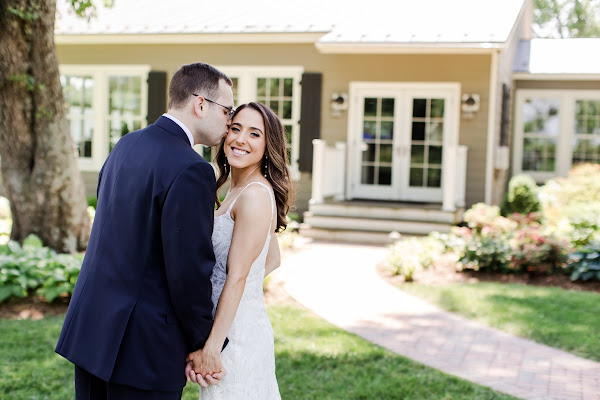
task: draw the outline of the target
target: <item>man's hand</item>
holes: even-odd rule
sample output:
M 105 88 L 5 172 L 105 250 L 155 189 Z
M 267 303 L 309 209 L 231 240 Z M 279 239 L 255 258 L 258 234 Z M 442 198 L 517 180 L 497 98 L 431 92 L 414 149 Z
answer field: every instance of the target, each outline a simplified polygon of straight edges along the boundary
M 201 349 L 189 354 L 187 358 L 187 363 L 185 371 L 187 380 L 198 384 L 203 387 L 208 387 L 208 384 L 218 384 L 219 380 L 225 376 L 225 372 L 220 359 L 220 353 L 211 351 L 206 348 L 205 349 Z

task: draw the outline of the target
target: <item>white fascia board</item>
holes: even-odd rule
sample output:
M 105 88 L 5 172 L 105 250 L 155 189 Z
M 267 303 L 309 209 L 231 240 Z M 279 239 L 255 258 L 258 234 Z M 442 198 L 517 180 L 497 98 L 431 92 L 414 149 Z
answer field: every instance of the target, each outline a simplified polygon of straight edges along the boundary
M 600 80 L 600 73 L 596 74 L 570 74 L 566 73 L 560 74 L 554 73 L 550 74 L 534 73 L 535 74 L 521 72 L 519 73 L 513 73 L 513 80 L 518 80 L 541 81 L 545 80 L 564 81 L 589 81 Z
M 325 54 L 490 54 L 500 49 L 504 49 L 506 43 L 328 43 L 316 42 L 315 46 L 320 53 Z
M 313 44 L 327 32 L 319 33 L 313 32 L 309 33 L 221 33 L 199 34 L 55 34 L 55 40 L 57 45 L 117 44 L 228 44 L 277 44 L 281 43 L 300 44 Z

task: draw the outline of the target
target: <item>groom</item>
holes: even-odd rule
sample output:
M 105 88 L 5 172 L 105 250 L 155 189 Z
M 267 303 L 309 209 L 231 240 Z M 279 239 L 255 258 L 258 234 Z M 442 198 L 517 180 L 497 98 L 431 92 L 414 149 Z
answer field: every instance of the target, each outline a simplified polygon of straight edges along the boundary
M 170 81 L 168 111 L 152 125 L 122 137 L 107 159 L 99 175 L 97 208 L 88 248 L 55 351 L 75 364 L 75 399 L 180 399 L 186 379 L 184 373 L 187 354 L 203 347 L 213 324 L 210 277 L 215 262 L 211 242 L 215 196 L 215 177 L 212 166 L 193 150 L 193 144 L 217 145 L 226 134 L 233 107 L 232 80 L 209 64 L 196 63 L 180 67 Z M 212 367 L 215 372 L 221 368 L 220 360 L 214 360 Z M 209 376 L 208 383 L 218 383 Z

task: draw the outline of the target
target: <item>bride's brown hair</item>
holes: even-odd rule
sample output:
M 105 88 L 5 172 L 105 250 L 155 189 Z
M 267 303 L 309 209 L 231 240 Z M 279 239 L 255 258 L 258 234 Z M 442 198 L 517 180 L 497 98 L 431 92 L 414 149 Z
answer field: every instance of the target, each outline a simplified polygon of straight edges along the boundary
M 288 167 L 287 150 L 284 127 L 275 113 L 269 108 L 261 103 L 251 102 L 239 106 L 236 110 L 236 114 L 244 108 L 249 108 L 258 112 L 262 117 L 265 128 L 265 156 L 262 161 L 261 172 L 271 184 L 274 194 L 277 212 L 277 223 L 275 232 L 282 232 L 287 226 L 286 216 L 295 200 L 295 194 Z M 216 183 L 217 193 L 216 199 L 217 209 L 221 204 L 218 195 L 219 189 L 228 181 L 230 170 L 224 151 L 225 138 L 219 146 L 214 160 L 219 170 L 219 176 Z

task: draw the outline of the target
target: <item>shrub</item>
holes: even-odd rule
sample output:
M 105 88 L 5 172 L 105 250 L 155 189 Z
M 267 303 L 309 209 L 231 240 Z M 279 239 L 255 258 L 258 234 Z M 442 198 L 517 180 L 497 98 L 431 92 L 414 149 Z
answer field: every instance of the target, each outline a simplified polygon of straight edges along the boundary
M 507 191 L 501 207 L 501 215 L 506 216 L 516 213 L 521 214 L 527 214 L 541 211 L 541 207 L 538 195 L 538 189 L 534 179 L 527 175 L 516 175 L 510 179 Z
M 402 275 L 407 282 L 412 281 L 414 273 L 424 267 L 420 263 L 418 255 L 421 251 L 421 244 L 419 239 L 414 237 L 398 240 L 397 242 L 390 246 L 390 252 L 385 262 L 387 267 L 391 269 L 397 275 Z
M 90 196 L 92 197 L 87 197 L 87 203 L 88 207 L 90 207 L 94 208 L 94 211 L 97 207 L 97 198 L 94 196 Z
M 52 249 L 44 247 L 40 239 L 34 235 L 30 235 L 24 241 L 22 247 L 17 241 L 10 241 L 6 244 L 0 246 L 0 303 L 12 297 L 26 297 L 34 294 L 41 296 L 46 302 L 51 302 L 60 296 L 71 296 L 81 267 L 82 257 L 77 255 L 63 254 L 58 254 Z
M 584 246 L 577 251 L 570 254 L 570 262 L 569 267 L 571 271 L 571 280 L 576 280 L 580 279 L 584 281 L 591 280 L 596 280 L 600 281 L 600 242 L 593 242 L 595 243 L 590 243 Z

